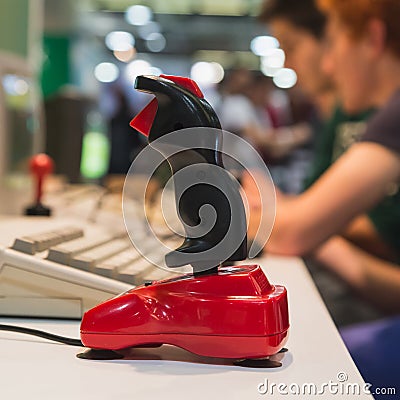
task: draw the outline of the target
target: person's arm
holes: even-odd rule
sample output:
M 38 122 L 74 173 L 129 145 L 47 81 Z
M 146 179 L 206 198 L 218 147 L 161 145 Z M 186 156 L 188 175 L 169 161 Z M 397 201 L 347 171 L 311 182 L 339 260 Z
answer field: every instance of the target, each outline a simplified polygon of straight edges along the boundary
M 298 147 L 309 141 L 312 134 L 311 127 L 306 123 L 301 123 L 287 127 L 276 128 L 268 127 L 262 127 L 257 123 L 248 123 L 243 129 L 244 136 L 250 139 L 256 145 L 267 150 L 270 155 L 276 158 L 281 158 L 287 155 L 297 147 Z
M 361 249 L 366 251 L 370 254 L 388 261 L 397 261 L 399 254 L 394 248 L 385 241 L 377 230 L 370 218 L 367 214 L 364 214 L 351 221 L 351 223 L 339 235 L 347 240 Z
M 342 231 L 353 218 L 366 211 L 377 203 L 385 196 L 390 185 L 399 181 L 400 173 L 400 160 L 397 154 L 378 144 L 363 142 L 354 145 L 336 162 L 329 169 L 312 187 L 301 195 L 281 202 L 277 202 L 276 218 L 274 228 L 266 247 L 269 252 L 288 255 L 303 255 L 313 250 L 331 236 Z
M 379 306 L 384 308 L 389 311 L 400 312 L 400 266 L 384 261 L 365 252 L 358 248 L 341 237 L 333 237 L 312 254 L 316 260 L 329 269 L 364 296 Z

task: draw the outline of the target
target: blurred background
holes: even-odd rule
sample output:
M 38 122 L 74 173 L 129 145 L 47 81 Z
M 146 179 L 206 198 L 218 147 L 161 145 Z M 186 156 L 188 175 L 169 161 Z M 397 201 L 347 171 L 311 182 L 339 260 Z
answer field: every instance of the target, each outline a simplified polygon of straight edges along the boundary
M 195 80 L 219 115 L 224 128 L 244 137 L 256 147 L 270 168 L 275 183 L 285 192 L 296 193 L 300 191 L 313 155 L 313 137 L 306 128 L 296 135 L 288 128 L 303 123 L 307 126 L 315 121 L 315 113 L 308 99 L 296 86 L 296 72 L 285 67 L 285 55 L 277 40 L 269 34 L 268 27 L 257 22 L 261 0 L 141 0 L 1 0 L 0 5 L 0 175 L 4 186 L 18 184 L 18 177 L 27 172 L 27 161 L 31 154 L 41 151 L 48 153 L 55 161 L 57 174 L 64 175 L 69 182 L 101 182 L 108 174 L 125 174 L 135 156 L 144 145 L 144 140 L 129 127 L 129 122 L 149 100 L 149 96 L 135 91 L 132 84 L 138 74 L 165 74 L 187 76 Z

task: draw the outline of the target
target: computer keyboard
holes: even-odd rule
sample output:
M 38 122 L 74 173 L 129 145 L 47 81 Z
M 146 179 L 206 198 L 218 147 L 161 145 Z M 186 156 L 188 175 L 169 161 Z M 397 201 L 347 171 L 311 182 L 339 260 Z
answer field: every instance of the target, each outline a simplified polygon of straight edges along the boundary
M 84 312 L 99 303 L 145 282 L 176 276 L 175 273 L 158 268 L 145 259 L 134 247 L 120 224 L 112 227 L 88 222 L 84 220 L 71 218 L 21 217 L 2 217 L 0 221 L 0 315 L 7 316 L 74 318 L 81 318 Z M 164 254 L 159 249 L 152 249 L 152 260 L 162 260 Z M 170 238 L 170 244 L 172 247 L 177 240 Z M 145 231 L 138 230 L 139 234 L 146 235 Z

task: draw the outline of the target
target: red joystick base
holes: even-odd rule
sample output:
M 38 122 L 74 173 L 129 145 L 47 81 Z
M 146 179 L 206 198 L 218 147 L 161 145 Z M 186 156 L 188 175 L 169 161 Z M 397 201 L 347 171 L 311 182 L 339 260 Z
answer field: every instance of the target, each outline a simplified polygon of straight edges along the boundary
M 84 346 L 95 349 L 119 350 L 132 347 L 157 346 L 164 344 L 171 344 L 202 356 L 235 359 L 255 359 L 267 357 L 278 353 L 286 342 L 289 328 L 287 294 L 286 289 L 282 286 L 274 286 L 269 283 L 260 266 L 221 267 L 217 274 L 200 276 L 186 275 L 138 287 L 105 302 L 86 312 L 81 323 L 81 338 Z

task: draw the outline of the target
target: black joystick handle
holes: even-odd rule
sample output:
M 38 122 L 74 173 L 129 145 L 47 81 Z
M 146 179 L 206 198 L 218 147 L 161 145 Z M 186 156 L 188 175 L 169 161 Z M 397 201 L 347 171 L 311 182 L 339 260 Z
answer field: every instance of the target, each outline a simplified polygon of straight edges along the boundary
M 33 176 L 35 184 L 35 200 L 33 205 L 25 209 L 25 214 L 29 216 L 51 216 L 51 209 L 47 207 L 42 204 L 43 184 L 45 177 L 49 174 L 53 172 L 54 165 L 53 161 L 50 157 L 45 154 L 37 154 L 30 159 L 29 166 L 30 171 Z
M 167 254 L 165 258 L 167 266 L 174 268 L 191 263 L 195 273 L 216 271 L 219 265 L 226 261 L 238 261 L 247 258 L 247 230 L 245 210 L 237 181 L 225 170 L 221 156 L 222 136 L 221 125 L 215 112 L 206 100 L 195 82 L 187 78 L 163 75 L 159 77 L 151 76 L 137 76 L 135 86 L 137 90 L 154 94 L 155 98 L 131 121 L 131 126 L 148 137 L 149 144 L 157 143 L 154 147 L 165 156 L 172 170 L 174 182 L 178 214 L 185 227 L 185 240 L 179 248 Z M 182 134 L 175 136 L 168 133 L 194 127 L 205 127 L 214 128 L 203 134 L 201 130 L 183 132 L 184 135 L 197 135 L 193 147 L 187 145 L 190 141 L 181 146 L 182 150 L 173 154 L 163 150 L 163 144 L 167 146 L 177 148 L 181 145 Z M 202 224 L 206 222 L 214 217 L 212 228 L 201 231 Z M 190 177 L 178 173 L 188 166 L 195 167 L 189 171 Z M 204 211 L 203 206 L 210 206 L 208 216 L 204 217 Z M 192 184 L 188 186 L 188 178 L 192 180 Z

